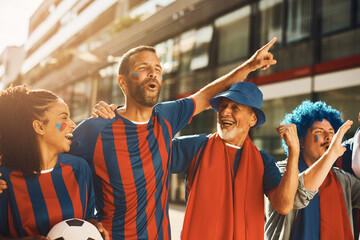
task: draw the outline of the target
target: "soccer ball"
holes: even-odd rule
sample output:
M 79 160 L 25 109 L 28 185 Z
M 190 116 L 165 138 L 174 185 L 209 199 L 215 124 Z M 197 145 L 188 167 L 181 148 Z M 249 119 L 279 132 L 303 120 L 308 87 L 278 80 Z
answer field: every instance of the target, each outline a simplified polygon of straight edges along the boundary
M 94 225 L 84 220 L 73 218 L 74 219 L 70 219 L 62 221 L 56 224 L 50 231 L 46 237 L 50 240 L 101 240 L 103 239 L 100 233 Z

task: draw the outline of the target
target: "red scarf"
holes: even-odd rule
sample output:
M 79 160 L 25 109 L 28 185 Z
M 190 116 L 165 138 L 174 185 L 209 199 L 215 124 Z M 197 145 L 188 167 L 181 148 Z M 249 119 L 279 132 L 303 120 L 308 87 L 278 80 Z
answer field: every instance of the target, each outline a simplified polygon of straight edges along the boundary
M 199 165 L 188 199 L 181 238 L 188 240 L 209 239 L 230 240 L 234 240 L 246 239 L 251 240 L 264 238 L 264 203 L 263 180 L 264 167 L 260 152 L 252 142 L 248 136 L 247 137 L 244 144 L 238 169 L 233 180 L 231 175 L 233 167 L 229 158 L 224 141 L 215 133 L 209 139 L 201 159 Z
M 320 216 L 320 239 L 323 240 L 328 239 L 347 240 L 354 239 L 353 236 L 347 211 L 343 194 L 342 188 L 338 180 L 331 170 L 322 184 L 319 189 Z

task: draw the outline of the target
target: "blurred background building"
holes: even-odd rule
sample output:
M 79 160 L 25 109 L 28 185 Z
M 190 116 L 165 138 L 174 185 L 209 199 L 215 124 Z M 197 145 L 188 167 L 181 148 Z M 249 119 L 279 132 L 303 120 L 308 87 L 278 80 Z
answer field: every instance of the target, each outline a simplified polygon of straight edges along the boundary
M 206 84 L 229 71 L 252 55 L 258 48 L 276 36 L 278 40 L 272 51 L 279 63 L 268 70 L 252 73 L 248 79 L 259 85 L 264 94 L 263 108 L 267 117 L 267 123 L 260 128 L 252 130 L 251 135 L 254 142 L 259 148 L 266 150 L 279 160 L 285 157 L 275 128 L 289 111 L 305 99 L 322 100 L 343 112 L 343 118 L 357 121 L 360 108 L 360 0 L 153 0 L 44 0 L 30 19 L 28 40 L 24 46 L 25 58 L 22 60 L 20 48 L 18 53 L 10 53 L 11 49 L 4 50 L 0 62 L 0 77 L 2 85 L 26 83 L 35 88 L 45 88 L 55 92 L 68 103 L 73 118 L 77 123 L 89 116 L 93 105 L 100 100 L 120 105 L 124 103 L 124 97 L 116 82 L 118 63 L 120 56 L 131 48 L 140 45 L 150 45 L 156 47 L 164 72 L 164 82 L 159 101 L 166 101 L 188 96 Z M 180 132 L 180 135 L 196 133 L 207 133 L 216 131 L 216 113 L 210 109 L 195 117 L 192 123 Z M 170 200 L 174 202 L 182 202 L 184 198 L 184 175 L 173 175 L 171 179 Z M 11 61 L 22 67 L 11 71 Z M 350 136 L 356 131 L 354 126 L 347 135 Z

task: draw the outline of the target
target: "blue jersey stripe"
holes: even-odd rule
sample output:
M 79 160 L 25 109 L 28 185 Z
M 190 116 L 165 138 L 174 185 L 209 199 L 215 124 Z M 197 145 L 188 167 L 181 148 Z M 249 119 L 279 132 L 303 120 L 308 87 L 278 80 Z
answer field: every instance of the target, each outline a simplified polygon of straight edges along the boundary
M 111 231 L 113 232 L 113 237 L 115 238 L 124 237 L 125 214 L 115 214 L 118 213 L 125 213 L 127 208 L 125 198 L 121 175 L 119 170 L 119 166 L 116 160 L 122 157 L 116 155 L 115 140 L 113 131 L 112 127 L 119 127 L 115 124 L 113 124 L 109 127 L 105 128 L 102 134 L 101 139 L 103 147 L 103 153 L 108 174 L 111 186 L 116 186 L 117 189 L 113 188 L 113 193 L 115 210 L 114 217 L 112 221 L 112 227 Z M 107 140 L 112 138 L 112 141 Z M 115 237 L 114 232 L 116 235 Z
M 142 160 L 140 159 L 140 155 L 139 142 L 137 133 L 136 129 L 137 129 L 136 125 L 126 125 L 125 128 L 126 138 L 130 160 L 131 164 L 136 188 L 137 198 L 137 213 L 136 222 L 137 232 L 138 238 L 147 237 L 147 218 L 145 208 L 146 208 L 147 200 L 146 182 L 143 169 Z
M 43 196 L 38 178 L 28 178 L 26 179 L 25 179 L 32 205 L 36 223 L 38 229 L 40 234 L 44 236 L 48 233 L 50 227 L 48 222 L 45 223 L 41 218 L 43 218 L 48 219 L 49 217 L 46 206 L 45 200 Z
M 52 178 L 55 190 L 56 190 L 57 197 L 58 197 L 62 213 L 63 219 L 65 215 L 69 218 L 73 218 L 74 216 L 74 210 L 73 208 L 71 199 L 66 187 L 66 185 L 62 176 L 62 167 L 59 167 L 58 172 L 55 174 L 52 173 Z M 58 176 L 61 175 L 61 177 Z
M 18 207 L 16 203 L 11 201 L 9 203 L 13 213 L 12 218 L 13 216 L 13 225 L 19 237 L 23 237 L 28 236 L 23 228 L 23 224 L 15 224 L 18 223 L 22 223 Z M 13 189 L 13 187 L 11 181 L 7 181 L 8 189 Z M 14 191 L 8 191 L 11 196 L 10 197 L 11 199 L 15 199 Z
M 163 239 L 163 229 L 162 225 L 163 219 L 163 211 L 161 199 L 161 195 L 163 194 L 162 185 L 162 179 L 164 175 L 164 172 L 162 166 L 161 157 L 161 155 L 159 149 L 159 145 L 157 140 L 155 137 L 154 133 L 151 128 L 149 132 L 147 139 L 149 143 L 149 146 L 153 146 L 157 150 L 151 149 L 152 159 L 153 165 L 155 170 L 156 188 L 155 196 L 156 202 L 156 207 L 155 214 L 156 222 L 158 230 L 158 235 L 159 233 L 158 239 Z

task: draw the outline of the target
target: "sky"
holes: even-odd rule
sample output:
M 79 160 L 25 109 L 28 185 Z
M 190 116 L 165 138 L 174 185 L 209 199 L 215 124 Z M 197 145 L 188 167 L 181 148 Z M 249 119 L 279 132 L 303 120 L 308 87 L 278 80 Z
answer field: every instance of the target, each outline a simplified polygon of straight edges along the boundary
M 7 46 L 20 46 L 24 44 L 28 36 L 29 20 L 31 16 L 41 3 L 44 0 L 0 0 L 0 55 Z

